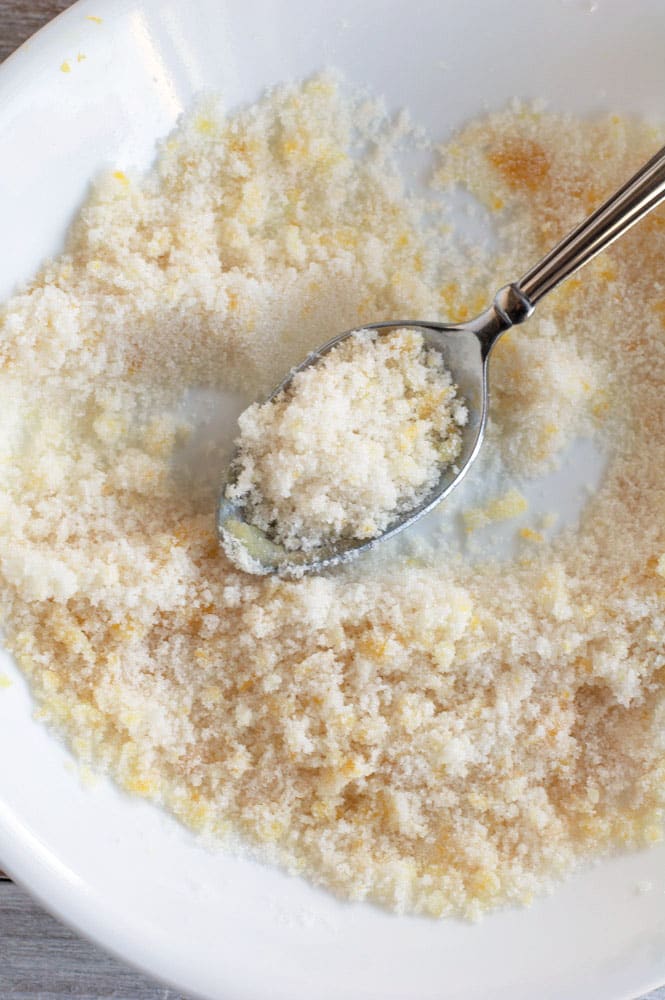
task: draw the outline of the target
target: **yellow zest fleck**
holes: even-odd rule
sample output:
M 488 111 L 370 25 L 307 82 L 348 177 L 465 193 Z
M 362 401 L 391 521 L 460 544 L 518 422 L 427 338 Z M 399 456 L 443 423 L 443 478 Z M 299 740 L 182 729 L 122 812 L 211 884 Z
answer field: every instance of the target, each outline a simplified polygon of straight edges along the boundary
M 66 73 L 70 73 L 71 71 L 71 66 L 69 62 L 70 61 L 64 60 L 60 67 L 61 72 Z
M 126 786 L 127 790 L 135 794 L 147 796 L 153 794 L 156 790 L 156 784 L 153 780 L 142 778 L 129 780 Z
M 592 407 L 592 412 L 596 419 L 601 420 L 606 416 L 609 409 L 609 401 L 606 399 L 602 399 Z
M 449 282 L 441 288 L 439 293 L 443 303 L 448 309 L 453 308 L 456 304 L 459 297 L 459 285 L 455 282 Z M 501 339 L 505 340 L 505 336 Z
M 213 121 L 205 117 L 201 117 L 196 120 L 195 125 L 196 130 L 201 134 L 211 134 L 215 131 L 215 127 Z
M 490 898 L 497 893 L 500 887 L 500 881 L 496 873 L 488 870 L 481 870 L 472 877 L 471 882 L 471 888 L 474 893 L 482 899 L 486 899 Z
M 306 148 L 302 140 L 295 138 L 284 139 L 281 145 L 282 152 L 285 157 L 298 156 L 302 156 L 304 153 Z
M 5 675 L 0 674 L 0 689 L 12 687 L 12 680 Z
M 120 182 L 125 185 L 129 185 L 129 180 L 126 175 L 123 171 L 118 170 L 113 172 L 113 177 Z
M 340 247 L 344 249 L 354 249 L 357 245 L 357 234 L 352 228 L 347 226 L 348 227 L 342 227 L 335 232 L 334 237 L 334 242 Z
M 87 58 L 85 54 L 80 52 L 77 55 L 77 62 L 80 63 L 86 59 Z
M 599 276 L 603 279 L 607 281 L 613 281 L 616 279 L 617 275 L 616 269 L 611 262 L 605 262 L 604 266 L 599 269 Z
M 463 517 L 466 531 L 470 533 L 492 522 L 507 520 L 518 516 L 528 510 L 528 502 L 517 490 L 511 489 L 506 494 L 491 501 L 483 508 L 473 508 L 464 512 Z
M 520 536 L 526 540 L 537 543 L 542 543 L 544 539 L 542 534 L 528 527 L 523 527 L 519 532 Z
M 375 658 L 380 658 L 384 656 L 388 643 L 388 639 L 379 639 L 371 635 L 359 639 L 358 646 L 359 652 L 363 655 Z
M 98 16 L 89 15 L 85 17 L 89 21 L 97 24 L 101 24 L 103 23 L 103 19 L 102 18 Z

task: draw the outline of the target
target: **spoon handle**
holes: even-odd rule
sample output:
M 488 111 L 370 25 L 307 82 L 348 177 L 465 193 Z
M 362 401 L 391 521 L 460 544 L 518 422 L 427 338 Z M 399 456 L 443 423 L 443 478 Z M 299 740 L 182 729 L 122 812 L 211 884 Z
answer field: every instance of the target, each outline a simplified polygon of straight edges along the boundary
M 637 173 L 587 218 L 567 235 L 539 262 L 535 265 L 513 286 L 533 305 L 565 279 L 587 263 L 665 199 L 665 146 L 639 169 Z

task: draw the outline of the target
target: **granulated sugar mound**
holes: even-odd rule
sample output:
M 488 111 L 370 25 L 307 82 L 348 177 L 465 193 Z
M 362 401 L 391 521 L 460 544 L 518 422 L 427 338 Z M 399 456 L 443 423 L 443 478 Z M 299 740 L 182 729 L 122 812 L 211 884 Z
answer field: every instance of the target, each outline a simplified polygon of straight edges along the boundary
M 422 334 L 414 329 L 399 329 L 381 336 L 361 329 L 335 347 L 316 364 L 297 373 L 285 391 L 272 400 L 249 407 L 240 417 L 235 481 L 226 488 L 226 496 L 242 505 L 246 519 L 289 550 L 309 550 L 344 539 L 371 539 L 382 533 L 399 515 L 414 509 L 435 488 L 442 472 L 454 462 L 462 447 L 461 428 L 467 420 L 467 409 L 459 399 L 440 352 L 426 348 Z

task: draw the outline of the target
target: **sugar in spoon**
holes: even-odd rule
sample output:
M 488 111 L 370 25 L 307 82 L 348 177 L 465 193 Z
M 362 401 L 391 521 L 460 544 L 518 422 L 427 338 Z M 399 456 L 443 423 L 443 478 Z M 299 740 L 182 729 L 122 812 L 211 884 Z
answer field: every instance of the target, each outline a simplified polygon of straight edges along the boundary
M 489 308 L 472 320 L 457 324 L 417 321 L 386 322 L 362 326 L 380 336 L 399 329 L 412 328 L 419 330 L 426 347 L 442 352 L 445 364 L 467 405 L 470 417 L 463 431 L 462 449 L 455 466 L 442 469 L 438 483 L 426 498 L 411 510 L 401 514 L 378 536 L 370 539 L 343 539 L 312 551 L 288 550 L 246 519 L 243 508 L 225 496 L 226 486 L 235 479 L 233 459 L 223 486 L 217 512 L 217 526 L 221 543 L 229 557 L 241 567 L 255 573 L 294 576 L 321 571 L 366 552 L 382 541 L 395 536 L 434 508 L 462 481 L 479 452 L 484 439 L 489 407 L 489 361 L 492 349 L 504 332 L 529 318 L 539 301 L 564 280 L 589 262 L 665 199 L 665 146 L 584 221 L 574 229 L 518 280 L 501 288 Z M 288 388 L 295 374 L 315 364 L 342 341 L 357 331 L 352 329 L 334 337 L 294 368 L 266 399 L 267 403 Z

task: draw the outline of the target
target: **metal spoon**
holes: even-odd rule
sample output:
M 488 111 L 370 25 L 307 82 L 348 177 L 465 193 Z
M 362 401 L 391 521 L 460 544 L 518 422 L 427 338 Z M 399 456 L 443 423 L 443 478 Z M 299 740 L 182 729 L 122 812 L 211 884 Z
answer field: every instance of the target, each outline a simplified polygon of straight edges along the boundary
M 310 552 L 289 551 L 274 542 L 263 532 L 245 520 L 241 509 L 224 496 L 226 487 L 233 479 L 233 460 L 218 505 L 217 522 L 220 541 L 232 560 L 252 573 L 294 576 L 321 571 L 370 550 L 379 542 L 394 536 L 431 510 L 461 482 L 479 452 L 485 433 L 489 402 L 488 363 L 492 349 L 502 334 L 512 326 L 524 322 L 532 313 L 540 299 L 607 247 L 665 199 L 665 150 L 665 146 L 655 156 L 641 167 L 633 177 L 561 241 L 520 279 L 499 289 L 491 306 L 475 319 L 461 324 L 447 324 L 419 321 L 404 321 L 374 324 L 363 328 L 386 333 L 399 328 L 417 327 L 424 338 L 426 346 L 441 351 L 444 361 L 469 409 L 469 421 L 464 429 L 462 450 L 455 467 L 443 470 L 437 486 L 419 506 L 400 516 L 379 536 L 370 540 L 348 540 Z M 293 369 L 267 399 L 272 399 L 287 388 L 296 373 L 312 365 L 355 331 L 348 331 L 335 337 Z

